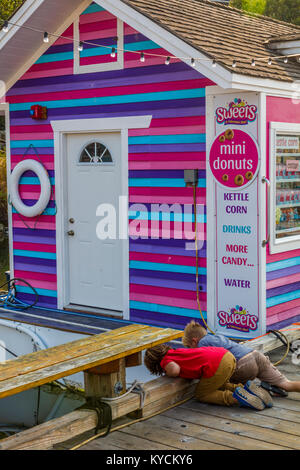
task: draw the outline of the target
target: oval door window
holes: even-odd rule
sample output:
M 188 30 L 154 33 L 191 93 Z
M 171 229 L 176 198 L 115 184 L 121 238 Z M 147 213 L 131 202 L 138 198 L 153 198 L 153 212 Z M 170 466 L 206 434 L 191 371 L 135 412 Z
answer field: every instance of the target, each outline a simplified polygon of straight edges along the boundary
M 107 146 L 102 143 L 94 141 L 87 144 L 82 151 L 80 155 L 79 163 L 84 163 L 84 164 L 88 163 L 95 164 L 109 164 L 114 163 L 110 152 Z

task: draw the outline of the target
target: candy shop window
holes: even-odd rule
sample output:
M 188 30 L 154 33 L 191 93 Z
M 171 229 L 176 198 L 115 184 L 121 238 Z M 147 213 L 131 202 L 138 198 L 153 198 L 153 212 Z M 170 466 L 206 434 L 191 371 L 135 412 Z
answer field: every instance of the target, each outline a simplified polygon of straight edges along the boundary
M 271 141 L 272 148 L 271 149 L 271 199 L 270 210 L 272 211 L 271 244 L 271 252 L 277 252 L 300 248 L 300 125 L 290 124 L 272 123 L 275 127 Z

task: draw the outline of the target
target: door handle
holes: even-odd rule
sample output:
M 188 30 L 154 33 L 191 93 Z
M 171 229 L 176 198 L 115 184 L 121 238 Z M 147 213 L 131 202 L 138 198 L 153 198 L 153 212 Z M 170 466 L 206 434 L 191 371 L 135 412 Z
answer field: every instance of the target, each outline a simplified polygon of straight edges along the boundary
M 70 236 L 74 236 L 75 234 L 76 233 L 72 230 L 70 230 L 66 233 Z

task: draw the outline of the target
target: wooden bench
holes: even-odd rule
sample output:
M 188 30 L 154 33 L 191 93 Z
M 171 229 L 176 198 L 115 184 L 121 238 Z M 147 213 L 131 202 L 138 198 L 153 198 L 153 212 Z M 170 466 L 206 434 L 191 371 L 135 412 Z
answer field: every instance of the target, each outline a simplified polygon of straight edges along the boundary
M 160 328 L 134 324 L 93 336 L 32 353 L 0 364 L 0 398 L 7 397 L 18 393 L 82 371 L 85 371 L 85 392 L 88 397 L 113 397 L 126 392 L 126 367 L 140 365 L 142 360 L 141 351 L 152 346 L 170 341 L 183 336 L 183 331 L 166 328 Z

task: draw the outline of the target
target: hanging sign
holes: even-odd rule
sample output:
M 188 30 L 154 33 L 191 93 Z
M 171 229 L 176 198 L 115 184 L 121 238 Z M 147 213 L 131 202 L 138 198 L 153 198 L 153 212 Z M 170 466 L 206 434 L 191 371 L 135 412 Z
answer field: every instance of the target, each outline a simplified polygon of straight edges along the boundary
M 257 128 L 258 100 L 256 94 L 249 94 L 247 100 L 243 97 L 231 96 L 226 94 L 214 97 L 215 115 L 214 124 L 215 136 L 211 145 L 208 159 L 210 170 L 214 180 L 214 198 L 215 216 L 214 220 L 215 248 L 213 256 L 215 265 L 215 278 L 214 293 L 215 297 L 214 328 L 216 332 L 230 336 L 249 339 L 258 335 L 260 330 L 259 267 L 259 232 L 258 175 L 260 164 L 260 154 L 257 142 L 258 133 Z

